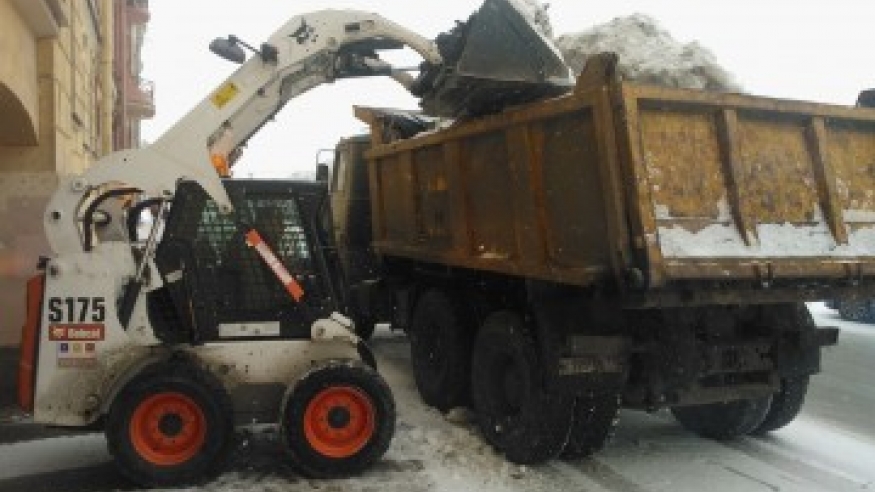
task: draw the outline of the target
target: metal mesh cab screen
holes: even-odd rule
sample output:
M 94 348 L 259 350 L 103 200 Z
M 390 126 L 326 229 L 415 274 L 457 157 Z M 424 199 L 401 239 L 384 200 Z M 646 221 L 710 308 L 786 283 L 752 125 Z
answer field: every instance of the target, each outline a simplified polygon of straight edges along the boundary
M 285 266 L 306 290 L 304 301 L 312 300 L 317 303 L 325 293 L 316 273 L 311 248 L 296 197 L 286 190 L 264 190 L 257 186 L 229 188 L 229 194 L 236 209 L 233 215 L 221 215 L 216 205 L 199 186 L 192 184 L 174 203 L 164 240 L 188 245 L 192 252 L 195 264 L 193 270 L 186 273 L 192 292 L 193 307 L 202 314 L 199 318 L 207 323 L 199 328 L 210 330 L 218 323 L 280 320 L 285 328 L 298 323 L 300 311 L 281 283 L 254 250 L 246 244 L 243 233 L 237 227 L 239 222 L 255 228 Z
M 203 213 L 210 216 L 202 222 L 199 236 L 210 238 L 210 243 L 216 243 L 216 250 L 221 252 L 220 269 L 231 278 L 222 279 L 230 284 L 224 289 L 235 293 L 232 302 L 242 304 L 238 307 L 247 310 L 275 310 L 277 306 L 291 303 L 289 296 L 282 285 L 254 250 L 247 246 L 242 235 L 226 217 L 219 214 L 213 202 L 209 202 Z M 288 270 L 311 290 L 315 287 L 312 282 L 308 282 L 314 275 L 309 246 L 297 205 L 290 197 L 267 197 L 263 196 L 248 196 L 238 213 L 244 217 L 243 221 L 256 229 Z

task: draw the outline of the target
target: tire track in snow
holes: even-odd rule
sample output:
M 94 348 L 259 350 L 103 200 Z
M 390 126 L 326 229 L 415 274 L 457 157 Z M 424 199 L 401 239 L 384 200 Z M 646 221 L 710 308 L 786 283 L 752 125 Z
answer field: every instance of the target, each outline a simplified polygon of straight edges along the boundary
M 559 471 L 568 477 L 576 478 L 587 492 L 600 492 L 604 491 L 617 492 L 647 492 L 647 490 L 635 482 L 629 480 L 617 472 L 613 468 L 597 459 L 591 458 L 577 464 L 559 461 L 550 462 L 549 466 Z
M 132 485 L 119 475 L 112 463 L 104 463 L 102 464 L 69 470 L 41 473 L 0 480 L 0 492 L 87 492 L 110 491 L 125 492 L 139 489 Z
M 801 478 L 817 486 L 823 490 L 827 490 L 832 492 L 855 491 L 865 487 L 866 480 L 859 481 L 836 473 L 830 469 L 800 458 L 789 456 L 782 452 L 768 448 L 763 445 L 765 441 L 754 441 L 750 439 L 741 439 L 739 440 L 721 443 L 726 447 L 737 451 L 768 464 L 785 472 L 796 478 Z

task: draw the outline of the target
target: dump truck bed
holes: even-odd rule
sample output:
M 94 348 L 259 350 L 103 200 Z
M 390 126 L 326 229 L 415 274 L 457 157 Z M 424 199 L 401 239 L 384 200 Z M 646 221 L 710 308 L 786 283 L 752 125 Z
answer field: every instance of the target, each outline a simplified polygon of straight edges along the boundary
M 783 284 L 809 289 L 809 298 L 824 290 L 868 282 L 875 274 L 875 110 L 728 94 L 655 87 L 622 82 L 614 76 L 614 59 L 603 55 L 588 65 L 572 94 L 506 111 L 499 115 L 458 123 L 451 128 L 393 142 L 377 118 L 372 120 L 373 147 L 369 155 L 375 249 L 382 255 L 579 285 L 610 283 L 623 292 L 664 292 L 705 285 L 745 292 Z

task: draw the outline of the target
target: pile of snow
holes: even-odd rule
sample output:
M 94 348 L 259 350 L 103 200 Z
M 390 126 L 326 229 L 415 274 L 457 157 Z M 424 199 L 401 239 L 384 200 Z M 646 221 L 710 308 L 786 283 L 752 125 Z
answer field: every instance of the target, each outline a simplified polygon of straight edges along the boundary
M 511 0 L 511 1 L 534 28 L 550 40 L 555 36 L 548 11 L 550 4 L 545 4 L 537 0 Z
M 619 54 L 619 69 L 623 79 L 672 87 L 734 92 L 741 92 L 741 88 L 730 74 L 719 65 L 711 52 L 696 42 L 684 44 L 677 41 L 654 19 L 642 13 L 630 16 L 617 18 L 610 22 L 579 33 L 559 36 L 555 41 L 570 67 L 577 73 L 581 71 L 588 57 L 603 52 L 613 52 Z

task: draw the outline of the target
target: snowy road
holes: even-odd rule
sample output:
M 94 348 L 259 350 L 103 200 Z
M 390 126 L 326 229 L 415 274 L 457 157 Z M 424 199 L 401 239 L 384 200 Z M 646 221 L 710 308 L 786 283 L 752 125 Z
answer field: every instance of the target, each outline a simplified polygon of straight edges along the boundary
M 825 352 L 824 373 L 814 378 L 803 417 L 767 439 L 746 438 L 728 444 L 702 440 L 681 429 L 666 412 L 653 415 L 624 411 L 615 440 L 594 459 L 572 462 L 556 462 L 531 469 L 507 464 L 481 441 L 467 415 L 459 413 L 446 418 L 420 404 L 409 370 L 408 348 L 404 337 L 380 331 L 373 343 L 381 361 L 381 370 L 392 386 L 399 404 L 398 429 L 390 451 L 377 467 L 355 480 L 324 482 L 302 479 L 281 465 L 275 444 L 268 435 L 252 439 L 239 451 L 229 472 L 200 490 L 268 492 L 310 490 L 323 492 L 462 491 L 595 491 L 641 492 L 646 491 L 846 491 L 875 490 L 875 384 L 875 326 L 841 322 L 832 312 L 814 304 L 814 313 L 818 324 L 842 327 L 841 345 Z M 0 426 L 0 492 L 78 491 L 131 490 L 113 471 L 101 435 L 43 438 L 16 424 Z

